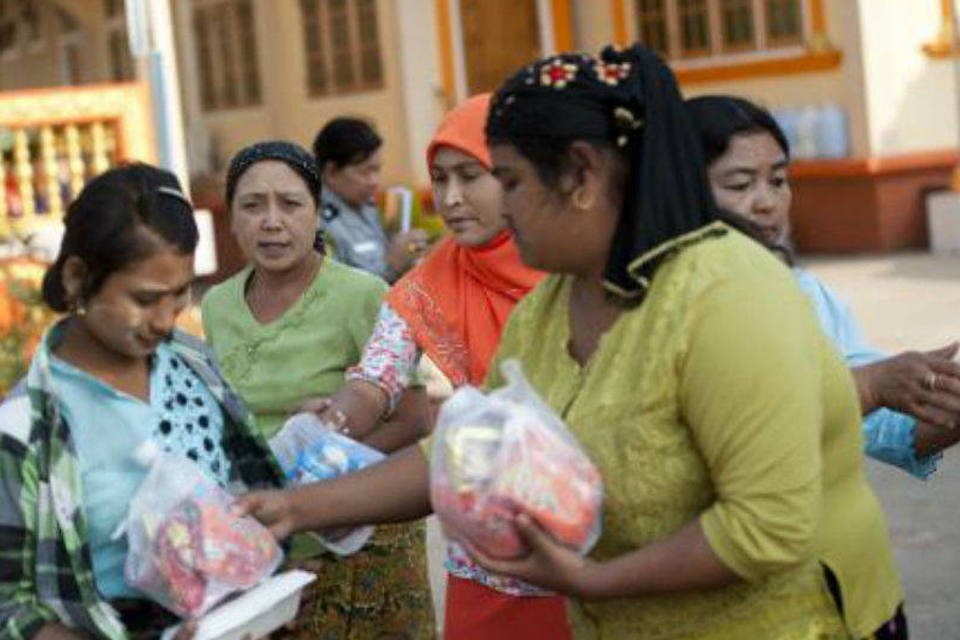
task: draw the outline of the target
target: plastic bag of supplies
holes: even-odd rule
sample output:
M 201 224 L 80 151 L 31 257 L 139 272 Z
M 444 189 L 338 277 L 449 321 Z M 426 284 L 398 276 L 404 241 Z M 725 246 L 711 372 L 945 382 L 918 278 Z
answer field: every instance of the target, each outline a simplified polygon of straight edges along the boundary
M 431 496 L 433 507 L 450 538 L 467 541 L 491 557 L 510 558 L 521 556 L 527 550 L 513 523 L 514 516 L 523 511 L 559 542 L 584 554 L 595 544 L 601 531 L 602 481 L 598 471 L 559 417 L 542 401 L 524 377 L 518 362 L 510 360 L 501 365 L 507 385 L 486 395 L 472 387 L 464 387 L 455 392 L 441 408 L 434 436 L 431 463 Z
M 230 508 L 234 498 L 202 472 L 198 466 L 187 458 L 164 452 L 152 441 L 137 449 L 135 457 L 150 470 L 132 499 L 123 528 L 127 536 L 129 548 L 125 564 L 125 578 L 129 584 L 179 616 L 190 619 L 201 616 L 231 593 L 248 590 L 274 573 L 282 561 L 282 550 L 268 530 L 252 517 L 236 517 Z
M 291 485 L 296 486 L 327 480 L 362 469 L 385 459 L 383 453 L 337 432 L 312 413 L 305 412 L 292 416 L 270 441 L 270 446 Z M 314 535 L 325 547 L 341 556 L 353 554 L 364 546 L 373 534 L 375 527 L 365 526 L 356 528 L 322 532 Z

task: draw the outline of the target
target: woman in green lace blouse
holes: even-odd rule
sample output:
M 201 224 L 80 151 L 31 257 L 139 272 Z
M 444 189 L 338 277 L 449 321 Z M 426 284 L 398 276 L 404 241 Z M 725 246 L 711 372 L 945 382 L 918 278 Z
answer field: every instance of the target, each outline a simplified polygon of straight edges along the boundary
M 258 143 L 239 152 L 230 165 L 226 193 L 232 231 L 251 266 L 209 291 L 202 303 L 204 331 L 219 359 L 225 376 L 251 406 L 259 428 L 269 438 L 291 414 L 312 398 L 331 395 L 343 385 L 346 368 L 357 363 L 375 321 L 386 285 L 376 277 L 331 260 L 313 246 L 317 235 L 320 182 L 314 160 L 305 150 L 288 142 Z M 295 542 L 293 555 L 299 566 L 318 573 L 318 581 L 307 598 L 300 617 L 299 637 L 337 640 L 373 638 L 432 638 L 434 623 L 426 566 L 424 528 L 416 524 L 381 527 L 364 550 L 348 558 L 337 558 L 307 538 Z M 427 407 L 421 391 L 400 404 L 407 414 L 373 431 L 387 434 L 391 446 L 402 446 L 419 438 L 417 412 Z
M 495 172 L 503 188 L 503 208 L 525 263 L 553 274 L 514 308 L 494 362 L 516 357 L 533 386 L 565 421 L 600 470 L 604 483 L 603 532 L 587 558 L 557 544 L 523 513 L 514 521 L 532 548 L 528 556 L 503 562 L 473 552 L 483 567 L 570 595 L 570 615 L 578 638 L 735 640 L 742 639 L 904 638 L 906 627 L 892 624 L 902 597 L 882 512 L 864 477 L 857 398 L 847 369 L 826 338 L 788 270 L 758 244 L 717 220 L 695 131 L 689 123 L 672 73 L 656 56 L 638 45 L 626 50 L 606 49 L 599 58 L 567 53 L 526 66 L 497 91 L 486 127 Z M 389 521 L 429 512 L 428 465 L 422 452 L 409 448 L 383 463 L 328 487 L 254 494 L 240 503 L 280 535 L 339 523 Z M 839 598 L 831 597 L 823 566 L 839 579 Z M 363 495 L 370 496 L 356 508 L 334 509 Z M 502 383 L 494 364 L 487 385 Z M 409 478 L 402 487 L 388 482 L 390 477 Z

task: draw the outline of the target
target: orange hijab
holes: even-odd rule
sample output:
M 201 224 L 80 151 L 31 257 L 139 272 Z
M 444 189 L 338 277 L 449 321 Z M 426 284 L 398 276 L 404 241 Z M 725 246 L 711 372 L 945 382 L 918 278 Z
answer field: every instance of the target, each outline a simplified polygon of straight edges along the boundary
M 395 284 L 386 296 L 387 302 L 408 324 L 418 345 L 435 363 L 454 386 L 482 383 L 508 317 L 516 303 L 542 279 L 544 274 L 525 266 L 521 261 L 513 238 L 505 231 L 482 247 L 466 247 L 447 237 L 435 248 L 426 259 Z M 482 94 L 469 99 L 448 113 L 426 151 L 429 166 L 440 147 L 451 147 L 475 157 L 489 170 L 491 162 L 485 139 L 484 128 L 490 101 L 490 94 Z

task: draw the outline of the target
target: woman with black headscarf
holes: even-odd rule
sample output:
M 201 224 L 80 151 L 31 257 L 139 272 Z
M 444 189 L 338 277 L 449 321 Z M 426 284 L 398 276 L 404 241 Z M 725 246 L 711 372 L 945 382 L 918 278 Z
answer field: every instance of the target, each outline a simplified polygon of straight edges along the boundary
M 232 160 L 227 177 L 226 196 L 232 231 L 249 264 L 245 270 L 208 291 L 201 306 L 205 333 L 220 362 L 226 379 L 238 390 L 255 414 L 257 427 L 266 438 L 272 437 L 290 415 L 312 398 L 331 395 L 343 385 L 346 369 L 357 363 L 371 332 L 387 286 L 374 276 L 331 260 L 315 248 L 321 183 L 315 161 L 305 149 L 285 141 L 267 141 L 242 149 Z M 291 555 L 297 566 L 319 573 L 319 580 L 308 589 L 296 637 L 344 640 L 388 637 L 429 638 L 435 634 L 427 574 L 423 525 L 417 524 L 380 528 L 365 550 L 343 559 L 306 538 L 296 540 Z M 393 443 L 408 444 L 418 439 L 419 420 L 396 420 L 391 417 L 379 429 L 391 432 Z M 418 399 L 408 391 L 398 405 L 397 414 L 408 414 Z M 425 410 L 425 397 L 418 391 L 421 408 Z
M 689 124 L 672 73 L 656 56 L 638 46 L 622 51 L 608 48 L 597 58 L 581 54 L 553 56 L 522 69 L 498 90 L 486 128 L 495 170 L 504 190 L 504 211 L 526 264 L 553 274 L 518 305 L 509 320 L 496 359 L 519 358 L 530 382 L 573 431 L 601 471 L 605 485 L 604 533 L 586 559 L 557 544 L 524 514 L 515 521 L 533 551 L 517 561 L 496 560 L 474 552 L 481 565 L 572 596 L 571 616 L 579 638 L 840 638 L 868 636 L 893 616 L 902 597 L 881 510 L 863 475 L 857 401 L 848 372 L 826 339 L 789 273 L 769 252 L 717 219 L 694 129 Z M 426 459 L 415 450 L 411 450 L 342 484 L 340 491 L 376 494 L 390 475 L 416 479 L 390 489 L 390 499 L 330 519 L 330 490 L 254 494 L 241 503 L 280 534 L 342 522 L 397 519 L 428 511 Z M 821 564 L 831 567 L 841 586 L 843 611 L 831 597 Z M 494 363 L 487 385 L 502 383 Z

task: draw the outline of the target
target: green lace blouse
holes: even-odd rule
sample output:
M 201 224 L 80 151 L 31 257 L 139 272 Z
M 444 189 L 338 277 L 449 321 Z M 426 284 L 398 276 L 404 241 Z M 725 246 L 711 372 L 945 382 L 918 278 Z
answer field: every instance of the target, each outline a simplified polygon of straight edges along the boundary
M 358 362 L 378 314 L 386 284 L 374 276 L 326 258 L 313 282 L 298 301 L 279 318 L 267 324 L 256 321 L 243 295 L 253 268 L 248 268 L 210 290 L 202 301 L 202 317 L 205 334 L 217 355 L 226 379 L 253 409 L 258 427 L 268 439 L 307 398 L 332 394 L 342 386 L 346 369 Z

